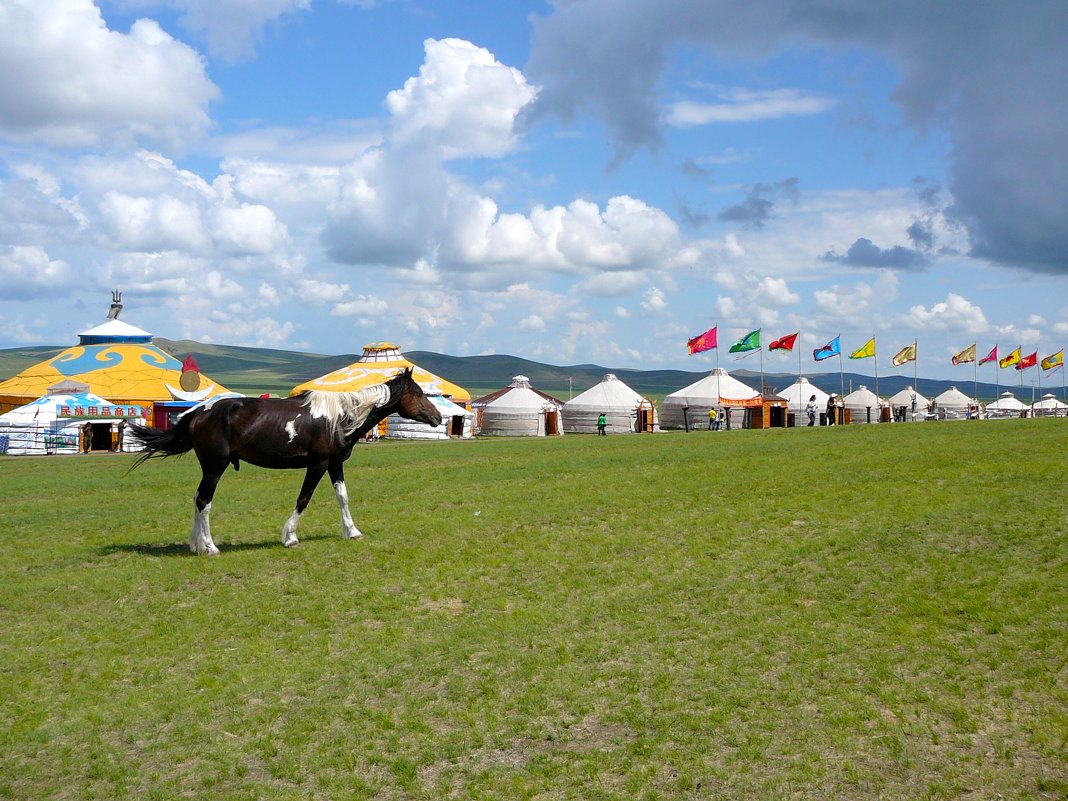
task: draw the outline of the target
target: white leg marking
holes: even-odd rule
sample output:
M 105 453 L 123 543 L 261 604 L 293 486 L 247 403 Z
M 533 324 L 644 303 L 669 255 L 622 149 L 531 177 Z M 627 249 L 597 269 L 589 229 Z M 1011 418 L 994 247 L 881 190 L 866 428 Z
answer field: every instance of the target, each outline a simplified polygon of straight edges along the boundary
M 219 551 L 213 542 L 210 531 L 210 515 L 211 503 L 207 504 L 202 511 L 196 508 L 196 502 L 194 498 L 194 515 L 192 531 L 189 540 L 190 551 L 198 555 L 218 555 Z
M 282 532 L 282 544 L 287 547 L 292 547 L 298 545 L 299 543 L 296 533 L 301 514 L 295 508 L 284 526 Z
M 355 525 L 351 516 L 346 486 L 344 481 L 338 481 L 334 486 L 341 513 L 341 517 L 342 537 L 349 539 L 360 539 L 363 535 Z

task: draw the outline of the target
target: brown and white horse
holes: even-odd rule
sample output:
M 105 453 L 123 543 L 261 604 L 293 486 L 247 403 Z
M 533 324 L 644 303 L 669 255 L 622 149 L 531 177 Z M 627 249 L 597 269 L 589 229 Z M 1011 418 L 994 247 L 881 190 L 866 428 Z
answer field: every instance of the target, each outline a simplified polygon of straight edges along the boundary
M 412 369 L 406 369 L 384 383 L 353 392 L 312 391 L 287 399 L 226 398 L 195 408 L 181 417 L 177 425 L 167 431 L 131 424 L 130 431 L 145 444 L 146 451 L 132 467 L 136 467 L 149 458 L 172 456 L 194 451 L 202 468 L 202 478 L 196 492 L 194 518 L 188 547 L 196 554 L 218 555 L 219 551 L 211 537 L 209 516 L 215 488 L 229 464 L 237 471 L 241 461 L 271 469 L 302 468 L 307 470 L 295 507 L 282 530 L 282 544 L 288 547 L 297 545 L 297 525 L 324 473 L 329 473 L 341 511 L 342 536 L 353 540 L 362 537 L 350 514 L 343 467 L 357 441 L 388 415 L 395 414 L 436 427 L 441 424 L 441 415 L 412 377 Z

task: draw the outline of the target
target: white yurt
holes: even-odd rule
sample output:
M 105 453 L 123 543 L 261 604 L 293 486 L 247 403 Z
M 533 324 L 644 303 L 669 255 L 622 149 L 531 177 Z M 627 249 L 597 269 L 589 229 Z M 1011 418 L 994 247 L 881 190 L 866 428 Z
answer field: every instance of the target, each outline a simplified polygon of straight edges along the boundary
M 940 419 L 968 419 L 969 411 L 972 407 L 977 405 L 975 401 L 954 386 L 951 387 L 937 396 L 934 400 L 934 414 Z
M 1068 404 L 1061 401 L 1052 393 L 1046 393 L 1041 400 L 1031 406 L 1033 416 L 1068 416 Z
M 730 426 L 741 428 L 745 406 L 759 404 L 760 393 L 732 376 L 723 368 L 715 368 L 711 373 L 694 383 L 666 396 L 664 400 L 660 427 L 667 429 L 683 429 L 688 419 L 690 428 L 707 427 L 709 409 L 732 408 Z
M 601 382 L 564 404 L 562 415 L 564 433 L 597 433 L 597 418 L 603 413 L 606 417 L 606 433 L 633 433 L 658 431 L 660 427 L 655 407 L 650 400 L 640 395 L 612 374 L 606 374 Z
M 880 422 L 880 412 L 883 402 L 870 390 L 862 384 L 859 388 L 848 394 L 842 400 L 845 409 L 849 414 L 851 424 L 864 424 L 869 423 L 868 412 L 870 408 L 870 423 L 876 423 Z
M 795 425 L 808 425 L 806 409 L 810 398 L 815 394 L 817 409 L 817 423 L 820 415 L 825 413 L 829 394 L 820 389 L 813 384 L 804 376 L 800 376 L 797 382 L 778 393 L 778 395 L 787 400 L 790 414 L 795 415 Z
M 397 414 L 390 415 L 378 425 L 379 436 L 389 439 L 420 440 L 445 440 L 453 438 L 470 439 L 474 433 L 474 413 L 438 394 L 426 396 L 441 414 L 442 423 L 435 427 L 402 417 Z
M 985 417 L 989 419 L 995 419 L 1016 418 L 1025 416 L 1030 407 L 1026 404 L 1018 400 L 1011 391 L 1006 391 L 1001 394 L 997 400 L 987 405 L 986 408 Z
M 114 404 L 88 391 L 86 386 L 72 386 L 73 382 L 68 381 L 50 389 L 50 394 L 8 412 L 0 416 L 0 454 L 21 455 L 73 454 L 82 451 L 84 427 L 88 422 L 92 436 L 89 449 L 97 451 L 123 450 L 140 450 L 144 447 L 136 438 L 124 435 L 126 424 L 131 421 L 144 424 L 142 407 L 135 405 Z
M 475 414 L 479 434 L 493 436 L 551 436 L 562 435 L 561 417 L 564 403 L 556 398 L 532 388 L 528 377 L 520 375 L 514 377 L 508 387 L 473 401 L 472 408 Z
M 900 421 L 920 421 L 924 420 L 931 402 L 913 387 L 909 386 L 892 395 L 889 400 L 892 419 Z M 904 407 L 904 415 L 902 416 L 900 410 Z

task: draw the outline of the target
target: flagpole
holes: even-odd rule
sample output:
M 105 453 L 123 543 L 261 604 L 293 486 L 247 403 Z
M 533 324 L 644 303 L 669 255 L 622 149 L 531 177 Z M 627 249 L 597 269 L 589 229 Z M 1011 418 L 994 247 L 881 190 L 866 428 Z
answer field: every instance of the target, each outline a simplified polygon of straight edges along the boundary
M 978 364 L 978 360 L 977 355 L 973 362 L 974 374 L 974 397 L 978 407 L 979 402 L 977 384 Z
M 996 358 L 992 361 L 995 365 L 995 396 L 994 401 L 996 404 L 999 400 L 1000 394 L 1000 362 Z
M 919 394 L 918 381 L 918 340 L 914 340 L 913 352 L 914 356 L 913 363 L 914 361 L 914 383 L 913 388 L 916 393 Z
M 838 355 L 840 367 L 840 397 L 844 398 L 844 369 L 841 355 L 840 346 Z
M 759 350 L 760 358 L 761 383 L 761 387 L 760 391 L 762 402 L 763 404 L 763 399 L 765 392 L 764 365 L 763 367 L 763 347 L 761 346 L 757 349 Z
M 879 403 L 879 387 L 877 363 L 877 346 L 873 344 L 874 375 L 875 379 L 875 393 L 877 397 L 877 403 Z M 877 413 L 881 416 L 881 407 L 877 407 Z

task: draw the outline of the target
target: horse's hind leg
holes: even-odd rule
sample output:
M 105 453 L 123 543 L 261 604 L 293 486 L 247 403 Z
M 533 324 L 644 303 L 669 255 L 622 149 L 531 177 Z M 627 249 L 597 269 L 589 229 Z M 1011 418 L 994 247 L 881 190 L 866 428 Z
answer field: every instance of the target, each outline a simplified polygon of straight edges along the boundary
M 355 525 L 351 516 L 342 463 L 330 464 L 329 470 L 331 481 L 333 485 L 340 509 L 341 517 L 341 531 L 343 538 L 352 539 L 360 539 L 363 535 Z
M 189 540 L 190 551 L 199 555 L 218 555 L 219 551 L 212 539 L 209 519 L 212 499 L 217 485 L 225 468 L 225 464 L 222 469 L 216 471 L 202 466 L 203 475 L 194 498 L 194 515 L 192 529 Z
M 318 463 L 308 467 L 294 510 L 285 524 L 282 533 L 282 544 L 287 547 L 292 547 L 299 544 L 296 532 L 300 517 L 308 505 L 318 484 L 326 470 L 326 464 Z

